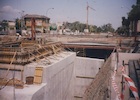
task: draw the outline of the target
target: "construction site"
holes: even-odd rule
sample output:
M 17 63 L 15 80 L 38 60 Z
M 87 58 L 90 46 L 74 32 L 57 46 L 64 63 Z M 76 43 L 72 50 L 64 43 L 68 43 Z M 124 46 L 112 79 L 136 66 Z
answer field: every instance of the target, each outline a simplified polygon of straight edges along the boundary
M 117 10 L 112 10 L 116 14 L 107 14 L 110 9 L 106 11 L 104 10 L 111 6 L 108 5 L 119 5 L 126 3 L 121 1 L 120 2 L 114 3 L 110 1 L 107 3 L 106 7 L 102 7 L 106 2 L 95 3 L 104 9 L 102 13 L 106 12 L 106 13 L 97 17 L 95 22 L 98 21 L 104 23 L 102 20 L 108 20 L 108 21 L 116 24 L 120 16 L 122 17 L 122 24 L 116 31 L 110 23 L 104 25 L 100 27 L 92 24 L 90 26 L 91 21 L 88 17 L 95 14 L 89 13 L 91 11 L 89 10 L 96 11 L 91 5 L 91 1 L 78 1 L 70 2 L 69 0 L 61 3 L 56 1 L 51 3 L 51 0 L 47 2 L 43 0 L 41 6 L 39 1 L 26 2 L 24 0 L 21 2 L 16 1 L 16 4 L 12 2 L 14 1 L 2 3 L 5 4 L 12 4 L 18 8 L 22 9 L 22 5 L 27 11 L 27 14 L 22 10 L 20 13 L 22 17 L 13 21 L 4 20 L 0 22 L 0 100 L 140 100 L 140 28 L 139 9 L 140 1 L 130 3 L 129 6 L 131 6 L 131 3 L 136 4 L 130 9 L 128 14 L 128 18 L 123 17 L 116 13 L 122 11 L 123 6 Z M 67 22 L 61 23 L 56 24 L 50 23 L 50 19 L 47 14 L 49 10 L 55 9 L 49 5 L 53 4 L 60 9 L 56 9 L 56 14 L 49 15 L 53 16 L 56 21 L 62 17 L 63 21 L 71 17 L 71 22 L 75 20 L 77 21 L 72 23 Z M 20 11 L 10 6 L 3 6 L 2 10 L 0 10 L 0 14 L 3 13 L 4 17 L 7 12 L 16 16 L 15 12 L 19 12 Z M 38 12 L 39 14 L 43 13 L 43 15 L 33 14 L 28 14 L 30 12 L 31 6 L 33 11 Z M 80 6 L 85 4 L 85 6 L 79 10 L 77 12 L 73 13 L 75 10 L 80 8 Z M 84 19 L 86 19 L 86 24 L 79 23 Z M 61 16 L 67 12 L 72 13 L 69 15 Z M 62 6 L 58 4 L 65 4 L 65 8 L 61 8 Z M 77 19 L 71 15 L 75 15 L 78 13 Z M 70 10 L 69 12 L 67 7 L 69 4 L 73 6 L 69 6 Z M 45 11 L 46 3 L 49 8 Z M 45 17 L 43 10 L 47 13 Z M 86 18 L 82 18 L 85 14 Z M 108 15 L 110 17 L 103 18 Z M 114 18 L 111 17 L 117 14 Z M 6 15 L 6 18 L 11 17 Z M 82 10 L 80 10 L 84 8 L 85 12 Z M 77 6 L 73 7 L 76 4 L 77 2 Z M 102 17 L 99 20 L 98 17 Z M 43 4 L 45 4 L 43 8 Z M 35 9 L 33 6 L 35 5 Z
M 139 42 L 139 37 L 135 38 L 136 37 L 105 37 L 100 35 L 92 36 L 88 35 L 82 36 L 76 36 L 54 35 L 49 35 L 39 34 L 38 39 L 36 34 L 32 31 L 32 37 L 30 40 L 24 36 L 17 40 L 17 36 L 1 35 L 0 40 L 1 40 L 0 49 L 0 99 L 3 100 L 119 100 L 121 97 L 125 100 L 139 100 L 140 90 L 140 79 L 140 71 L 139 73 L 140 65 Z M 88 55 L 88 49 L 93 50 L 109 50 L 109 53 L 105 53 L 104 58 L 100 59 L 96 57 L 92 57 Z M 136 90 L 130 88 L 125 75 L 128 75 L 134 82 Z

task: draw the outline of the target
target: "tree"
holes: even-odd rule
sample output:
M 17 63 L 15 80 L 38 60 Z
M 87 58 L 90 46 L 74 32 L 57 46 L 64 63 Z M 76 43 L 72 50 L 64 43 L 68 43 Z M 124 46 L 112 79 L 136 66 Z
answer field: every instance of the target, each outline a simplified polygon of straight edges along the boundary
M 108 32 L 114 32 L 115 29 L 111 26 L 113 25 L 109 23 L 107 24 L 106 24 L 101 27 L 103 33 L 104 31 L 105 33 Z
M 140 0 L 137 0 L 137 4 L 140 4 Z
M 98 27 L 94 25 L 95 26 L 91 25 L 88 25 L 89 32 L 98 32 L 96 33 L 105 32 L 113 32 L 116 30 L 111 26 L 113 25 L 109 23 L 107 24 L 106 24 L 100 27 Z M 84 32 L 84 29 L 86 29 L 86 24 L 81 23 L 78 21 L 71 23 L 66 22 L 64 26 L 66 27 L 64 28 L 69 28 L 71 31 L 76 32 L 74 31 L 79 30 L 79 32 Z
M 8 25 L 8 21 L 7 20 L 3 20 L 1 23 L 1 28 L 5 31 L 7 31 Z
M 126 17 L 122 17 L 122 27 L 124 35 L 129 36 L 129 30 L 130 20 L 125 18 Z
M 138 1 L 137 5 L 133 5 L 132 8 L 132 9 L 128 14 L 128 18 L 131 23 L 134 23 L 130 25 L 133 26 L 131 28 L 132 32 L 136 34 L 137 32 L 137 23 L 139 19 L 140 21 L 140 5 Z
M 21 20 L 17 18 L 16 21 L 16 29 L 19 30 L 21 29 Z
M 132 10 L 128 13 L 128 17 L 130 20 L 134 20 L 135 21 L 140 20 L 140 4 L 138 5 L 134 5 L 132 6 Z
M 97 28 L 97 33 L 98 33 L 102 32 L 102 28 L 100 27 Z
M 120 35 L 125 35 L 126 29 L 127 28 L 125 28 L 121 26 L 122 27 L 117 27 L 119 28 L 115 31 Z
M 91 24 L 89 28 L 90 32 L 97 32 L 97 26 L 93 26 Z
M 74 33 L 76 30 L 80 30 L 78 31 L 83 32 L 86 27 L 86 24 L 80 23 L 79 21 L 75 21 L 77 22 L 69 23 L 67 22 L 65 25 L 65 27 L 71 29 Z
M 84 32 L 85 27 L 86 29 L 86 24 L 81 24 L 80 27 L 80 32 Z

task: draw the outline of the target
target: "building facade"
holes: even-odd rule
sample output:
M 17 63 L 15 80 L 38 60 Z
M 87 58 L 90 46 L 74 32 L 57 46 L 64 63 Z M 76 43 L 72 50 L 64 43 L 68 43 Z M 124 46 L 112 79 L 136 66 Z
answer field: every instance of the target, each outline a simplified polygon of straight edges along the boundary
M 33 18 L 35 21 L 35 31 L 38 32 L 42 32 L 43 33 L 47 31 L 49 27 L 49 24 L 50 18 L 47 17 L 42 15 L 33 15 L 25 14 L 27 15 L 23 16 L 24 22 L 23 24 L 25 24 L 25 28 L 27 31 L 31 31 L 32 21 Z
M 9 30 L 13 31 L 11 30 L 16 30 L 15 26 L 15 22 L 13 21 L 8 21 L 8 30 L 11 31 Z

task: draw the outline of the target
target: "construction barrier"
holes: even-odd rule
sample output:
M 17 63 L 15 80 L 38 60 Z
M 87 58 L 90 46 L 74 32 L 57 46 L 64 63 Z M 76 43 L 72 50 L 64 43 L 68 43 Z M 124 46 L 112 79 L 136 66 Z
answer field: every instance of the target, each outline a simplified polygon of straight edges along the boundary
M 119 93 L 118 87 L 115 81 L 116 71 L 117 70 L 115 70 L 113 75 L 111 79 L 112 79 L 112 86 L 115 91 L 117 95 L 117 98 L 120 100 L 121 100 L 120 95 L 120 91 Z
M 124 78 L 127 83 L 129 88 L 132 92 L 136 100 L 140 100 L 138 93 L 138 90 L 135 85 L 133 81 L 130 77 L 125 74 L 123 74 Z

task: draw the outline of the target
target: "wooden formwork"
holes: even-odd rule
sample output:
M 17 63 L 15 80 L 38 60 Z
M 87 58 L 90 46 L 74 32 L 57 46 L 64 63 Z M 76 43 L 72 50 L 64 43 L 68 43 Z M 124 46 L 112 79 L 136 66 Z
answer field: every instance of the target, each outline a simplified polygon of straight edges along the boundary
M 12 43 L 8 44 L 7 42 L 6 46 L 2 46 L 0 49 L 0 63 L 4 63 L 9 64 L 9 66 L 0 66 L 0 70 L 7 70 L 5 77 L 0 79 L 0 89 L 1 89 L 8 85 L 9 86 L 13 86 L 17 88 L 23 88 L 24 85 L 23 80 L 23 74 L 24 68 L 12 66 L 10 65 L 14 64 L 19 64 L 23 65 L 33 61 L 39 60 L 43 58 L 46 58 L 48 61 L 48 65 L 50 62 L 46 57 L 50 55 L 55 54 L 61 51 L 62 50 L 61 43 L 59 42 L 50 42 L 42 45 L 35 42 L 36 41 L 26 42 L 24 41 L 19 44 L 19 47 L 14 47 L 10 46 L 11 44 Z M 7 79 L 7 74 L 8 76 L 9 71 L 17 71 L 21 72 L 21 80 L 13 79 Z M 34 83 L 40 84 L 42 80 L 41 81 L 42 73 L 43 69 L 40 69 L 38 66 L 35 75 Z M 15 42 L 14 44 L 16 44 Z M 40 71 L 42 72 L 39 72 Z
M 50 42 L 43 45 L 39 44 L 36 43 L 36 41 L 26 42 L 24 41 L 23 43 L 22 41 L 19 47 L 1 47 L 0 50 L 0 63 L 10 63 L 15 52 L 16 52 L 15 58 L 13 59 L 13 63 L 16 64 L 25 64 L 38 59 L 43 58 L 52 54 L 56 54 L 56 53 L 61 51 L 62 50 L 61 43 L 59 42 Z

